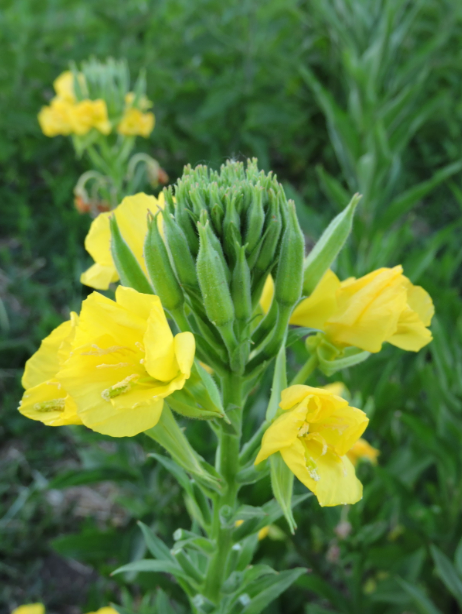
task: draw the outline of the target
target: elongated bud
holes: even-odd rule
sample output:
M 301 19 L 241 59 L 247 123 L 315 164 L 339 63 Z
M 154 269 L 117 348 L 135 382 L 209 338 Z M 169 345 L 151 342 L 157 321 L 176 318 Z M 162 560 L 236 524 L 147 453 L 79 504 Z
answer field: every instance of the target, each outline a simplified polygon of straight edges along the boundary
M 165 232 L 170 253 L 173 262 L 174 268 L 181 285 L 187 288 L 198 289 L 198 284 L 194 260 L 191 254 L 187 240 L 183 232 L 168 213 L 163 214 Z
M 226 199 L 227 206 L 223 226 L 223 234 L 225 250 L 227 256 L 231 263 L 234 264 L 237 256 L 236 245 L 240 245 L 241 241 L 240 224 L 240 218 L 236 209 L 236 195 L 228 196 L 227 194 Z
M 257 255 L 255 266 L 255 274 L 253 288 L 253 297 L 258 301 L 267 276 L 276 263 L 275 256 L 281 235 L 282 227 L 282 221 L 277 197 L 273 194 L 271 200 L 270 213 L 264 235 L 262 241 L 262 245 Z
M 148 273 L 155 290 L 156 294 L 160 297 L 163 307 L 169 311 L 174 311 L 182 306 L 184 302 L 184 297 L 183 292 L 178 282 L 170 262 L 166 248 L 158 228 L 157 219 L 158 214 L 154 217 L 148 213 L 148 229 L 144 246 L 144 257 Z
M 136 258 L 121 235 L 115 216 L 110 216 L 111 246 L 111 253 L 122 284 L 145 294 L 153 294 L 152 289 L 147 279 Z
M 199 222 L 198 227 L 200 238 L 200 245 L 197 260 L 197 275 L 207 316 L 212 323 L 219 327 L 225 326 L 234 320 L 234 307 L 228 285 L 226 273 L 220 256 L 211 244 L 206 227 L 209 222 L 204 226 Z
M 248 322 L 252 315 L 251 286 L 250 270 L 245 256 L 246 246 L 242 246 L 238 251 L 238 256 L 236 264 L 233 271 L 232 284 L 232 295 L 234 306 L 236 319 L 243 322 Z
M 211 226 L 208 222 L 208 218 L 207 214 L 205 210 L 202 210 L 200 219 L 201 223 L 205 228 L 209 242 L 213 248 L 217 253 L 222 263 L 223 269 L 225 273 L 228 285 L 231 280 L 231 273 L 224 255 L 222 246 L 220 241 L 215 234 Z
M 308 295 L 312 293 L 326 272 L 330 267 L 345 243 L 351 231 L 355 210 L 362 195 L 355 194 L 346 208 L 338 215 L 333 219 L 305 260 L 304 266 L 303 287 L 303 294 Z
M 175 210 L 175 218 L 178 224 L 183 231 L 188 243 L 191 252 L 194 257 L 197 256 L 199 245 L 198 237 L 193 225 L 192 214 L 186 209 L 183 201 L 182 201 L 177 204 Z
M 303 269 L 304 251 L 305 247 L 303 234 L 300 228 L 296 214 L 295 205 L 293 201 L 289 201 L 289 207 L 288 224 L 284 234 L 281 246 L 280 255 L 277 271 L 275 286 L 275 297 L 277 302 L 281 305 L 290 307 L 295 305 L 301 297 L 303 277 Z
M 248 210 L 247 219 L 247 225 L 245 237 L 245 241 L 247 245 L 247 253 L 251 254 L 261 238 L 262 231 L 264 226 L 265 218 L 263 207 L 263 190 L 259 185 L 253 192 L 252 203 Z

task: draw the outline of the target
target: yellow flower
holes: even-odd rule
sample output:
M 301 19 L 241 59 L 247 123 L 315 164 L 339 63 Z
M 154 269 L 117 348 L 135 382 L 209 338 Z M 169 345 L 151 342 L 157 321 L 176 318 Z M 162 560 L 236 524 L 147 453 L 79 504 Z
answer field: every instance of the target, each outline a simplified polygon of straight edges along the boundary
M 57 97 L 68 102 L 73 103 L 76 101 L 74 90 L 74 77 L 72 71 L 68 70 L 60 74 L 55 80 L 53 84 Z
M 131 107 L 125 113 L 117 128 L 119 134 L 126 136 L 135 136 L 139 135 L 147 138 L 153 130 L 155 121 L 154 113 L 144 113 L 138 109 Z
M 399 265 L 393 268 L 381 268 L 358 279 L 351 278 L 341 282 L 333 272 L 328 270 L 310 297 L 301 301 L 294 311 L 290 320 L 291 324 L 319 329 L 325 332 L 328 340 L 337 346 L 353 346 L 372 353 L 380 352 L 383 342 L 390 343 L 404 350 L 418 351 L 432 340 L 431 332 L 426 328 L 430 325 L 434 312 L 434 306 L 431 298 L 423 288 L 414 285 L 402 274 L 403 268 Z M 263 294 L 264 305 L 268 304 L 268 294 L 271 295 L 271 282 L 267 283 L 267 295 Z
M 26 389 L 19 407 L 19 411 L 28 418 L 40 421 L 49 426 L 58 426 L 72 424 L 83 424 L 77 413 L 77 406 L 73 400 L 56 377 L 60 369 L 69 355 L 75 334 L 78 318 L 77 314 L 71 312 L 71 319 L 61 324 L 47 337 L 43 341 L 38 351 L 27 361 L 21 385 Z
M 173 336 L 158 296 L 141 294 L 130 288 L 118 286 L 115 302 L 96 292 L 92 293 L 83 303 L 70 353 L 56 377 L 75 402 L 78 414 L 84 425 L 97 432 L 115 437 L 132 436 L 156 426 L 162 411 L 164 398 L 183 387 L 190 374 L 195 352 L 195 341 L 192 333 L 186 332 Z
M 72 128 L 71 115 L 73 107 L 73 104 L 65 100 L 55 98 L 50 105 L 42 108 L 38 115 L 38 119 L 41 129 L 45 136 L 52 137 L 60 135 L 64 135 L 66 136 L 72 133 Z
M 87 134 L 93 128 L 106 135 L 110 133 L 111 129 L 111 124 L 108 119 L 108 115 L 106 102 L 101 99 L 93 100 L 87 99 L 73 105 L 70 114 L 70 119 L 72 127 L 72 133 L 81 136 Z
M 355 503 L 362 498 L 362 486 L 356 477 L 353 465 L 347 456 L 348 452 L 367 427 L 368 420 L 364 412 L 348 405 L 347 401 L 325 390 L 296 384 L 282 391 L 280 407 L 283 412 L 265 432 L 255 464 L 260 463 L 274 453 L 280 452 L 285 463 L 301 482 L 315 494 L 321 506 L 332 506 L 342 504 Z
M 102 608 L 101 608 L 95 612 L 87 613 L 90 614 L 118 614 L 118 612 L 112 608 L 110 607 L 104 607 Z
M 270 529 L 270 525 L 264 527 L 258 531 L 258 540 L 260 541 L 267 537 L 268 534 Z M 238 520 L 235 522 L 235 526 L 237 527 L 241 526 L 244 522 L 244 520 Z
M 44 614 L 45 610 L 44 605 L 40 603 L 36 603 L 34 604 L 30 604 L 21 606 L 12 611 L 11 614 Z
M 337 396 L 344 398 L 349 398 L 349 392 L 347 388 L 343 382 L 333 382 L 324 386 L 323 385 L 323 389 Z
M 360 460 L 367 460 L 374 465 L 378 464 L 377 458 L 381 452 L 379 450 L 373 447 L 364 439 L 360 438 L 352 447 L 347 454 L 348 457 L 355 467 Z
M 110 243 L 111 239 L 109 221 L 110 215 L 115 215 L 121 234 L 146 274 L 146 269 L 143 257 L 143 249 L 145 236 L 147 232 L 147 213 L 149 209 L 154 215 L 159 208 L 163 209 L 165 204 L 162 192 L 157 200 L 155 197 L 141 193 L 124 198 L 121 204 L 112 212 L 102 213 L 93 221 L 85 241 L 85 247 L 96 263 L 81 275 L 81 282 L 86 285 L 98 289 L 107 289 L 110 283 L 119 279 L 111 254 Z M 160 225 L 162 216 L 158 217 Z

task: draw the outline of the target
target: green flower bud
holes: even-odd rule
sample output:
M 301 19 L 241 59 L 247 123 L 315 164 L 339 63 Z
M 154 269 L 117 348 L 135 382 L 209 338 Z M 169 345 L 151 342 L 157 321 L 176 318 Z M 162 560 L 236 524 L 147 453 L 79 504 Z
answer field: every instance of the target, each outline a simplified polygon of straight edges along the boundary
M 208 222 L 208 218 L 206 210 L 202 210 L 200 218 L 201 224 L 205 227 L 208 238 L 212 247 L 218 254 L 222 263 L 226 277 L 228 285 L 231 280 L 231 273 L 224 255 L 222 246 L 220 241 L 212 230 L 211 226 Z
M 247 253 L 250 255 L 260 240 L 265 220 L 265 216 L 263 208 L 263 190 L 259 185 L 252 193 L 252 203 L 248 210 L 247 219 L 247 224 L 245 237 L 245 241 L 247 245 Z
M 156 293 L 160 298 L 164 308 L 172 312 L 183 306 L 184 298 L 183 292 L 178 282 L 170 262 L 167 251 L 157 225 L 158 213 L 154 218 L 151 214 L 148 218 L 148 230 L 144 245 L 144 257 L 149 276 L 154 287 Z
M 209 233 L 206 229 L 210 222 L 206 222 L 205 226 L 200 223 L 198 225 L 200 240 L 200 245 L 197 260 L 197 275 L 206 312 L 210 321 L 218 327 L 222 327 L 230 323 L 234 320 L 234 307 L 229 288 L 226 274 L 220 254 L 215 250 L 211 243 Z
M 175 220 L 183 231 L 185 235 L 191 252 L 194 257 L 196 257 L 199 249 L 199 242 L 197 234 L 194 228 L 194 222 L 192 218 L 192 214 L 187 210 L 183 202 L 179 202 L 175 208 Z
M 236 319 L 243 322 L 248 322 L 252 316 L 251 285 L 250 273 L 245 254 L 247 246 L 238 247 L 238 256 L 236 264 L 233 271 L 232 283 L 231 287 Z
M 115 216 L 110 216 L 111 246 L 111 254 L 122 284 L 145 294 L 153 294 L 152 289 L 138 261 L 124 240 L 120 232 Z
M 163 215 L 165 233 L 168 247 L 176 274 L 182 286 L 186 289 L 198 289 L 198 282 L 196 274 L 195 263 L 189 248 L 188 242 L 183 231 L 174 220 L 173 216 L 166 212 Z
M 303 265 L 305 245 L 304 237 L 299 225 L 295 209 L 295 205 L 293 201 L 289 201 L 289 207 L 288 224 L 283 236 L 277 270 L 275 286 L 275 297 L 277 302 L 281 305 L 292 307 L 299 301 L 302 292 L 303 272 Z

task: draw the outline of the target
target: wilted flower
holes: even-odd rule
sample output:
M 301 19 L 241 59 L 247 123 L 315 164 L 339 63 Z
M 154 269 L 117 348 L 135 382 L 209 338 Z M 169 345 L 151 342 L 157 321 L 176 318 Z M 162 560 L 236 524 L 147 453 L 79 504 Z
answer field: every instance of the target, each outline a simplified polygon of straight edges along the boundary
M 347 456 L 348 452 L 367 427 L 368 420 L 364 412 L 348 405 L 347 401 L 323 389 L 299 385 L 294 385 L 282 391 L 280 407 L 283 412 L 265 432 L 255 464 L 259 463 L 275 453 L 280 452 L 283 460 L 300 481 L 316 495 L 321 506 L 331 506 L 356 502 L 362 498 L 362 486 L 355 475 L 354 467 Z
M 79 320 L 61 325 L 45 341 L 42 347 L 29 361 L 24 380 L 26 386 L 40 382 L 35 388 L 27 389 L 19 409 L 25 416 L 53 425 L 75 423 L 81 423 L 98 432 L 116 437 L 133 436 L 156 425 L 162 412 L 164 398 L 183 387 L 190 376 L 195 350 L 194 336 L 189 331 L 173 336 L 158 296 L 141 294 L 132 289 L 118 286 L 115 302 L 95 292 L 84 301 Z M 74 422 L 64 420 L 73 411 Z M 71 325 L 73 335 L 68 334 Z
M 86 285 L 98 289 L 107 289 L 111 283 L 119 279 L 113 260 L 110 247 L 111 237 L 109 220 L 111 215 L 115 217 L 121 233 L 125 241 L 138 261 L 142 269 L 146 272 L 143 254 L 143 247 L 147 229 L 147 216 L 148 210 L 155 214 L 159 208 L 164 209 L 164 197 L 162 193 L 158 198 L 141 193 L 126 197 L 118 207 L 111 213 L 102 213 L 93 221 L 85 241 L 85 247 L 96 263 L 81 275 L 81 282 Z

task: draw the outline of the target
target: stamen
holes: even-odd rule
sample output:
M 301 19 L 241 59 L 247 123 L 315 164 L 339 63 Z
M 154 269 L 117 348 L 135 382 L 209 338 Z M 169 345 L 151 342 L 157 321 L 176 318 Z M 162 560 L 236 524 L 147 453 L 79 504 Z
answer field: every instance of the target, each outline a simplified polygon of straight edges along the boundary
M 304 422 L 302 426 L 300 427 L 298 436 L 301 437 L 307 434 L 309 431 L 310 426 L 309 423 L 305 422 Z
M 87 352 L 82 352 L 81 355 L 102 355 L 115 353 L 122 350 L 127 350 L 133 352 L 135 351 L 133 349 L 125 346 L 112 346 L 108 348 L 101 348 L 95 344 L 91 344 L 91 347 L 94 349 Z
M 121 368 L 129 366 L 130 363 L 124 362 L 120 362 L 122 363 L 112 364 L 107 364 L 103 363 L 99 365 L 96 365 L 96 368 Z
M 34 410 L 43 413 L 47 413 L 57 411 L 62 412 L 65 408 L 65 398 L 55 399 L 43 402 L 34 404 Z
M 109 388 L 102 391 L 101 395 L 104 400 L 109 401 L 114 398 L 129 391 L 133 387 L 134 381 L 132 380 L 137 380 L 140 376 L 137 374 L 133 374 L 125 378 L 125 379 Z

